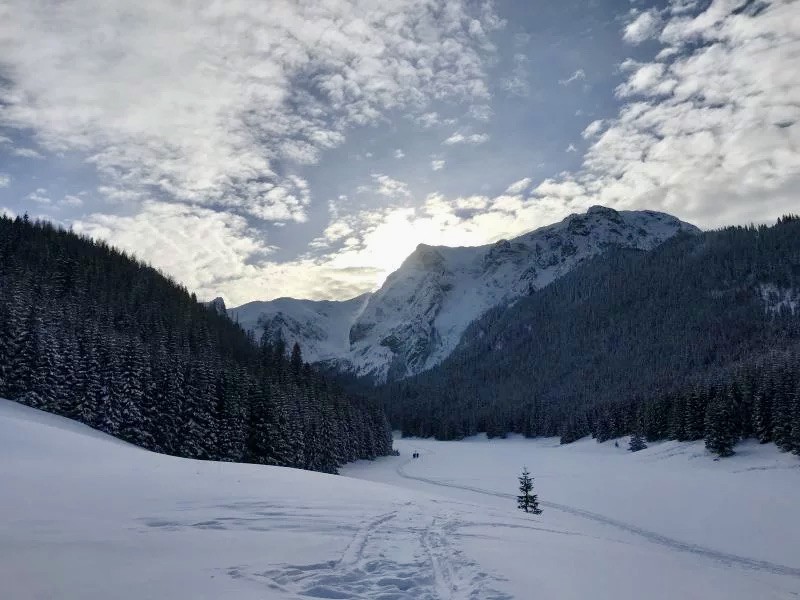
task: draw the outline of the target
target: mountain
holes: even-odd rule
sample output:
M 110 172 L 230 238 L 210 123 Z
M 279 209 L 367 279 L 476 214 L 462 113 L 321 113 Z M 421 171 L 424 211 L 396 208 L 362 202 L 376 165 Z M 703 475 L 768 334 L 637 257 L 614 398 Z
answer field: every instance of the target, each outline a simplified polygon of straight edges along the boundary
M 252 303 L 228 312 L 246 328 L 283 336 L 288 343 L 299 342 L 309 360 L 326 362 L 339 370 L 380 382 L 399 379 L 419 373 L 438 364 L 452 352 L 469 324 L 491 308 L 505 305 L 544 287 L 569 272 L 584 261 L 612 247 L 623 247 L 651 250 L 679 232 L 698 233 L 698 229 L 669 215 L 652 211 L 619 211 L 595 205 L 584 214 L 573 214 L 558 223 L 535 230 L 514 239 L 477 247 L 452 247 L 420 245 L 375 293 L 341 303 L 283 299 L 262 303 Z
M 280 298 L 270 301 L 254 301 L 229 310 L 228 315 L 246 330 L 258 332 L 259 336 L 265 333 L 270 340 L 282 339 L 291 347 L 296 340 L 301 344 L 304 361 L 315 363 L 335 359 L 346 354 L 349 350 L 350 328 L 368 301 L 369 293 L 344 301 L 324 301 L 298 300 L 290 298 Z
M 151 450 L 184 457 L 288 466 L 332 472 L 345 462 L 390 453 L 391 437 L 384 414 L 376 404 L 346 394 L 316 370 L 267 343 L 255 345 L 243 330 L 224 315 L 221 300 L 205 305 L 156 270 L 105 245 L 56 228 L 46 223 L 0 217 L 0 396 L 64 416 Z
M 212 310 L 219 314 L 224 315 L 227 313 L 226 306 L 223 297 L 217 297 L 210 301 L 205 303 L 204 304 Z
M 373 391 L 383 400 L 393 425 L 409 435 L 457 438 L 483 431 L 495 436 L 513 432 L 529 435 L 561 435 L 566 442 L 591 434 L 601 440 L 639 432 L 649 439 L 705 439 L 710 448 L 725 456 L 737 439 L 755 436 L 763 442 L 774 441 L 782 450 L 800 451 L 800 218 L 786 217 L 771 227 L 736 227 L 694 235 L 678 235 L 650 252 L 618 247 L 590 260 L 546 288 L 509 306 L 490 310 L 467 329 L 458 348 L 443 363 L 428 371 Z

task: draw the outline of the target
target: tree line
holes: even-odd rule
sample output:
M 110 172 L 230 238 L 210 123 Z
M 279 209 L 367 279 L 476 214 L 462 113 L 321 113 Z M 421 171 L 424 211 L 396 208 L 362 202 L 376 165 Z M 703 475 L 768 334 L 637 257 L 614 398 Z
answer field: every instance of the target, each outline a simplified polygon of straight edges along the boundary
M 0 222 L 0 396 L 73 419 L 153 451 L 192 458 L 289 466 L 331 472 L 348 461 L 391 453 L 391 433 L 383 411 L 375 402 L 346 393 L 303 361 L 299 345 L 289 353 L 283 342 L 257 341 L 213 307 L 203 305 L 183 287 L 143 263 L 110 247 L 43 222 L 1 217 Z
M 646 440 L 671 439 L 689 440 L 704 439 L 711 450 L 721 455 L 729 455 L 736 440 L 751 437 L 775 442 L 782 450 L 800 452 L 800 219 L 789 214 L 772 226 L 731 227 L 698 235 L 681 234 L 649 252 L 612 247 L 549 286 L 511 305 L 491 310 L 469 327 L 456 351 L 440 365 L 420 375 L 377 388 L 373 392 L 384 405 L 392 423 L 405 434 L 453 440 L 482 431 L 493 437 L 516 432 L 528 436 L 560 436 L 564 444 L 590 434 L 600 441 L 639 432 Z

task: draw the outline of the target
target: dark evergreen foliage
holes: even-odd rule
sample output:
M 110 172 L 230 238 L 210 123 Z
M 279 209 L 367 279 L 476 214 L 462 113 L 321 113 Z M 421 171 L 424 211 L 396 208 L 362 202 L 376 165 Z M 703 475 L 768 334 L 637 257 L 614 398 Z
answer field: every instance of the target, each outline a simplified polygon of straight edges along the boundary
M 331 472 L 345 462 L 391 453 L 391 436 L 385 416 L 376 403 L 347 395 L 304 363 L 298 346 L 288 358 L 284 342 L 256 344 L 214 306 L 204 306 L 183 288 L 146 265 L 108 247 L 43 223 L 2 217 L 0 221 L 0 396 L 74 419 L 148 449 L 185 457 L 281 465 Z
M 631 436 L 629 443 L 629 450 L 632 452 L 636 452 L 647 448 L 647 445 L 642 435 L 638 432 L 634 432 Z
M 680 235 L 649 252 L 612 248 L 541 290 L 509 306 L 492 310 L 470 326 L 456 351 L 443 364 L 417 376 L 377 388 L 374 392 L 383 402 L 393 424 L 409 435 L 456 439 L 484 431 L 491 437 L 513 432 L 531 436 L 559 436 L 564 444 L 591 434 L 600 441 L 638 432 L 646 439 L 706 440 L 711 451 L 728 455 L 735 441 L 747 436 L 775 442 L 782 450 L 800 452 L 800 219 L 789 216 L 772 226 L 733 227 L 696 235 Z
M 518 504 L 518 508 L 526 512 L 530 512 L 537 515 L 543 513 L 539 506 L 537 494 L 533 494 L 533 479 L 527 469 L 523 468 L 522 474 L 519 478 L 519 488 L 520 494 L 517 498 Z

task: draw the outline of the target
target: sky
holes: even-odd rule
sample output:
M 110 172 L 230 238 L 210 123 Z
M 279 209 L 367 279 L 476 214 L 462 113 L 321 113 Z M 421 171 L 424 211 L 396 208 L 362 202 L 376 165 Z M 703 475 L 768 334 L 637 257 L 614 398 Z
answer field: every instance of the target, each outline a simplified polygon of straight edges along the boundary
M 419 245 L 478 245 L 509 238 L 595 205 L 664 211 L 704 228 L 769 221 L 800 207 L 800 0 L 599 0 L 523 1 L 501 0 L 137 0 L 0 0 L 0 213 L 47 219 L 135 254 L 187 286 L 203 300 L 222 295 L 229 306 L 283 296 L 342 300 L 376 288 Z

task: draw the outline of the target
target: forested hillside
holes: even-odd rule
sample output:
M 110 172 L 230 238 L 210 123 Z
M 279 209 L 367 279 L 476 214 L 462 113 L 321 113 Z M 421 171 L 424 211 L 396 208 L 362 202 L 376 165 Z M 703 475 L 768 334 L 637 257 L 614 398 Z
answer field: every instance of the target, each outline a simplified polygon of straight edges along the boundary
M 471 325 L 456 352 L 438 368 L 377 390 L 394 424 L 407 434 L 453 439 L 485 430 L 492 437 L 514 431 L 528 436 L 561 435 L 563 443 L 591 434 L 602 440 L 638 431 L 648 440 L 670 438 L 682 440 L 705 439 L 709 448 L 725 456 L 741 437 L 757 436 L 762 442 L 773 440 L 784 450 L 800 451 L 800 219 L 787 216 L 771 227 L 737 227 L 695 235 L 681 235 L 648 253 L 618 248 L 592 260 L 553 284 L 508 308 L 495 309 Z
M 46 224 L 2 217 L 0 221 L 0 396 L 84 422 L 93 427 L 149 449 L 185 457 L 281 465 L 333 472 L 344 462 L 387 454 L 391 449 L 391 437 L 384 414 L 373 402 L 347 396 L 303 362 L 299 347 L 288 356 L 284 345 L 257 344 L 217 309 L 200 304 L 194 296 L 152 268 L 113 249 Z

